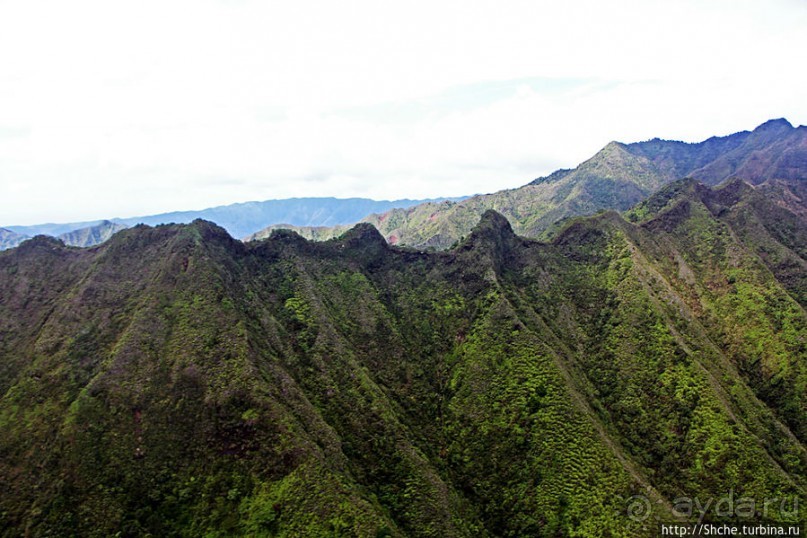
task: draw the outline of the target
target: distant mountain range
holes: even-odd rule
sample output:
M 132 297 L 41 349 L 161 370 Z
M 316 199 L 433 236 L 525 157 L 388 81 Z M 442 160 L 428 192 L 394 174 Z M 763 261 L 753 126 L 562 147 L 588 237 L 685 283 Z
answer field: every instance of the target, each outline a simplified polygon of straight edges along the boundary
M 23 241 L 29 238 L 29 236 L 22 234 L 17 233 L 11 230 L 4 228 L 0 228 L 0 250 L 4 250 L 10 248 L 12 248 L 18 245 Z
M 0 229 L 0 250 L 13 247 L 25 240 L 36 235 L 47 235 L 57 237 L 69 245 L 86 247 L 94 245 L 108 238 L 112 233 L 137 224 L 155 225 L 173 223 L 188 223 L 199 218 L 215 222 L 236 238 L 241 238 L 252 234 L 268 225 L 278 223 L 300 226 L 331 226 L 356 222 L 370 213 L 382 212 L 395 208 L 404 208 L 434 200 L 415 200 L 405 199 L 390 201 L 379 201 L 363 198 L 293 198 L 289 199 L 240 203 L 193 211 L 172 212 L 155 215 L 94 221 L 57 224 L 46 224 L 26 226 L 8 226 Z M 455 201 L 463 198 L 446 198 Z
M 529 237 L 544 237 L 556 223 L 570 217 L 593 214 L 601 210 L 626 210 L 670 182 L 685 177 L 695 178 L 708 185 L 716 185 L 729 178 L 741 178 L 755 185 L 770 180 L 807 179 L 807 126 L 795 128 L 785 119 L 767 121 L 755 129 L 721 137 L 714 137 L 698 144 L 657 139 L 631 144 L 611 142 L 595 155 L 574 169 L 559 170 L 519 188 L 471 197 L 458 202 L 427 203 L 366 216 L 362 221 L 373 224 L 390 243 L 415 247 L 445 249 L 467 235 L 485 211 L 492 209 L 507 217 L 516 233 Z M 337 236 L 345 231 L 345 226 L 331 228 L 289 227 L 305 237 L 319 240 Z M 272 226 L 253 235 L 250 239 L 264 238 L 281 226 Z
M 109 221 L 101 221 L 96 224 L 85 227 L 76 228 L 71 231 L 59 234 L 55 237 L 69 246 L 86 247 L 95 245 L 103 242 L 107 240 L 115 233 L 128 227 L 128 226 L 118 223 Z M 4 228 L 0 228 L 0 250 L 3 250 L 16 247 L 24 241 L 31 239 L 31 236 L 20 233 Z M 69 227 L 72 225 L 63 225 Z M 59 228 L 51 228 L 55 230 Z
M 101 221 L 0 227 L 0 250 L 12 247 L 37 234 L 56 236 L 72 246 L 91 246 L 103 241 L 119 230 L 137 224 L 188 223 L 199 218 L 217 223 L 235 238 L 257 240 L 266 238 L 276 229 L 290 229 L 309 239 L 324 240 L 339 236 L 357 222 L 366 222 L 375 226 L 389 243 L 418 248 L 445 249 L 467 235 L 484 212 L 489 209 L 497 210 L 508 219 L 516 232 L 527 237 L 546 238 L 557 224 L 565 219 L 610 209 L 623 211 L 643 200 L 664 185 L 684 177 L 697 179 L 708 185 L 715 185 L 727 179 L 738 177 L 756 185 L 769 180 L 805 179 L 807 164 L 807 126 L 794 127 L 785 119 L 769 120 L 755 129 L 693 143 L 657 139 L 629 144 L 611 142 L 591 158 L 573 169 L 562 169 L 519 188 L 468 197 L 427 200 L 374 201 L 369 199 L 304 198 L 235 204 L 199 210 Z M 791 196 L 802 196 L 804 188 L 787 184 Z
M 78 229 L 58 235 L 57 238 L 63 241 L 66 245 L 71 246 L 84 247 L 96 245 L 102 243 L 119 231 L 128 228 L 126 225 L 109 221 L 103 221 L 96 225 Z

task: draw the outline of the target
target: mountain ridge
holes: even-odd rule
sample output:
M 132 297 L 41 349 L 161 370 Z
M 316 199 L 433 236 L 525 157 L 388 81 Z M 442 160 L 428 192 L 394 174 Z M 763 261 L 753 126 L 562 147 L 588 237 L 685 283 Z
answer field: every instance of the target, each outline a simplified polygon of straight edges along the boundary
M 70 232 L 60 234 L 57 238 L 69 246 L 84 247 L 93 246 L 105 242 L 116 233 L 129 227 L 125 225 L 113 222 L 108 220 L 104 220 L 97 225 L 76 229 Z
M 425 252 L 392 246 L 366 222 L 336 239 L 314 243 L 283 229 L 264 241 L 241 243 L 210 222 L 127 229 L 93 250 L 72 248 L 42 236 L 0 255 L 0 532 L 11 537 L 27 528 L 34 534 L 227 535 L 474 536 L 657 535 L 659 521 L 670 521 L 675 498 L 721 498 L 731 491 L 744 498 L 803 500 L 807 486 L 807 403 L 800 388 L 807 380 L 807 312 L 793 294 L 802 284 L 779 281 L 793 256 L 807 248 L 798 232 L 799 216 L 776 203 L 778 192 L 737 182 L 715 189 L 684 179 L 624 215 L 611 211 L 567 221 L 548 242 L 520 237 L 502 214 L 487 210 L 466 237 L 447 251 Z M 777 505 L 767 515 L 775 521 L 798 522 L 804 518 Z M 646 496 L 647 516 L 630 515 L 635 496 Z
M 369 213 L 426 202 L 427 200 L 400 199 L 396 200 L 373 200 L 366 198 L 343 198 L 325 197 L 303 198 L 298 197 L 280 200 L 252 201 L 212 207 L 200 210 L 179 211 L 143 216 L 59 224 L 54 223 L 26 226 L 7 226 L 8 233 L 18 234 L 13 243 L 14 246 L 26 238 L 38 235 L 64 236 L 68 242 L 77 246 L 90 246 L 100 243 L 102 237 L 108 237 L 104 230 L 114 224 L 117 230 L 139 224 L 155 225 L 173 223 L 189 223 L 198 218 L 202 218 L 216 222 L 227 230 L 233 237 L 240 238 L 259 230 L 269 224 L 283 222 L 289 225 L 316 226 L 335 225 L 354 222 Z M 94 244 L 86 239 L 98 238 Z M 459 200 L 463 197 L 438 199 Z M 72 238 L 85 235 L 85 239 Z M 0 242 L 0 250 L 6 248 Z M 13 245 L 10 239 L 7 244 Z
M 574 169 L 562 169 L 517 188 L 484 195 L 477 195 L 452 204 L 426 204 L 367 216 L 363 220 L 376 226 L 390 243 L 423 248 L 446 249 L 468 233 L 476 221 L 486 209 L 494 209 L 505 215 L 518 233 L 528 237 L 545 238 L 557 221 L 609 209 L 624 211 L 643 200 L 668 183 L 691 175 L 711 186 L 732 178 L 745 179 L 754 184 L 772 180 L 799 181 L 807 180 L 807 126 L 794 127 L 785 119 L 767 121 L 755 129 L 693 143 L 656 139 L 633 143 L 612 142 Z M 343 233 L 344 226 L 332 229 L 291 227 L 310 239 L 324 239 Z M 277 225 L 245 238 L 251 240 L 266 237 Z

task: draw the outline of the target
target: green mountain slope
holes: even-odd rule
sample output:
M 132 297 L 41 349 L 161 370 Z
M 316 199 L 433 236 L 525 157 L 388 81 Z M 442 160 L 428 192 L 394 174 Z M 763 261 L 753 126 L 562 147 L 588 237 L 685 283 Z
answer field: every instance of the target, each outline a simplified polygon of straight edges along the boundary
M 363 221 L 373 223 L 390 243 L 425 248 L 445 249 L 467 235 L 485 211 L 492 209 L 506 216 L 517 233 L 528 237 L 546 238 L 547 231 L 558 221 L 570 217 L 593 214 L 601 210 L 625 211 L 668 183 L 686 177 L 694 177 L 709 185 L 715 185 L 727 179 L 738 178 L 757 184 L 769 180 L 807 180 L 807 126 L 795 128 L 784 119 L 767 121 L 752 132 L 743 132 L 724 137 L 714 137 L 696 144 L 656 139 L 630 144 L 611 142 L 593 157 L 572 170 L 560 170 L 520 188 L 475 196 L 459 202 L 429 203 L 367 216 Z M 344 231 L 339 227 L 330 231 L 290 227 L 308 238 L 317 239 L 337 236 Z M 251 239 L 265 238 L 272 232 L 268 229 L 253 235 Z
M 773 200 L 777 204 L 785 208 L 794 213 L 803 220 L 807 221 L 807 181 L 799 180 L 769 180 L 759 185 L 759 186 L 766 194 L 769 199 Z
M 748 497 L 758 504 L 776 498 L 765 519 L 798 522 L 792 503 L 804 502 L 807 485 L 807 363 L 803 273 L 804 235 L 790 226 L 801 217 L 770 200 L 764 189 L 736 182 L 715 190 L 687 180 L 673 184 L 623 217 L 613 212 L 569 222 L 548 244 L 517 237 L 504 217 L 490 210 L 455 249 L 430 254 L 391 247 L 372 225 L 360 224 L 336 240 L 314 243 L 286 230 L 245 246 L 210 223 L 126 229 L 95 249 L 74 249 L 42 236 L 0 256 L 0 535 L 332 536 L 656 536 L 659 520 L 672 518 L 676 498 Z M 636 495 L 644 495 L 651 513 L 635 512 Z

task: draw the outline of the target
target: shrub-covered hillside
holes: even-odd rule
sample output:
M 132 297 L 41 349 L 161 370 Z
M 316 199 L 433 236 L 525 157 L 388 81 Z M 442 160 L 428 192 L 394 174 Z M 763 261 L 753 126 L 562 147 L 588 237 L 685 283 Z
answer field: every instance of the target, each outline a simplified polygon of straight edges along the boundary
M 358 225 L 338 239 L 315 244 L 284 230 L 263 241 L 242 244 L 211 223 L 127 229 L 99 247 L 78 250 L 41 236 L 0 255 L 0 536 L 65 536 L 655 536 L 658 521 L 671 519 L 676 498 L 716 499 L 729 494 L 762 502 L 772 498 L 804 502 L 807 485 L 807 333 L 804 220 L 761 190 L 738 182 L 712 189 L 689 181 L 675 183 L 625 216 L 611 212 L 571 221 L 547 244 L 517 237 L 501 214 L 486 212 L 471 234 L 450 251 L 427 253 L 391 247 L 370 224 Z M 790 504 L 769 506 L 767 520 L 798 521 Z M 651 511 L 636 513 L 637 494 Z

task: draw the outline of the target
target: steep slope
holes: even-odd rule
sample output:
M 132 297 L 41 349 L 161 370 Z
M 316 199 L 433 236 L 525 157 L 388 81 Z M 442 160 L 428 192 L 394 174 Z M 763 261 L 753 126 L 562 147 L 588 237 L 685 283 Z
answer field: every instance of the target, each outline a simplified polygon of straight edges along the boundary
M 759 185 L 759 187 L 766 195 L 770 199 L 776 203 L 792 212 L 807 223 L 807 181 L 801 180 L 769 180 Z
M 656 536 L 658 519 L 670 519 L 672 499 L 738 497 L 785 500 L 767 508 L 767 520 L 798 521 L 791 504 L 804 501 L 807 484 L 805 376 L 807 313 L 795 298 L 800 285 L 779 282 L 781 261 L 804 251 L 803 236 L 775 226 L 783 214 L 766 214 L 771 207 L 786 211 L 741 183 L 715 190 L 682 181 L 637 208 L 631 224 L 613 212 L 571 222 L 548 244 L 519 238 L 502 215 L 489 211 L 456 249 L 431 254 L 390 247 L 372 225 L 360 224 L 338 239 L 314 244 L 289 231 L 277 231 L 267 240 L 242 245 L 210 223 L 126 229 L 94 249 L 72 249 L 42 236 L 0 255 L 0 530 L 3 535 L 105 535 L 454 536 Z M 635 511 L 636 494 L 649 512 Z
M 97 245 L 106 241 L 116 233 L 128 227 L 125 225 L 106 220 L 97 225 L 79 229 L 59 235 L 58 239 L 62 240 L 66 245 L 80 247 L 87 247 Z
M 696 144 L 657 139 L 631 144 L 611 142 L 593 157 L 572 170 L 560 170 L 520 188 L 472 197 L 457 203 L 427 204 L 370 215 L 362 220 L 377 227 L 390 243 L 425 248 L 445 249 L 468 234 L 483 212 L 491 208 L 506 216 L 516 232 L 528 237 L 542 238 L 557 221 L 574 216 L 589 215 L 605 209 L 623 211 L 641 201 L 664 185 L 684 177 L 694 177 L 712 186 L 731 178 L 745 179 L 755 184 L 770 180 L 807 180 L 807 127 L 794 128 L 784 119 L 767 121 L 752 132 L 743 132 L 724 137 L 714 137 Z M 293 228 L 308 238 L 334 237 L 343 230 L 324 231 Z M 252 235 L 252 239 L 268 237 L 269 230 Z
M 807 295 L 807 261 L 805 247 L 807 234 L 797 217 L 772 203 L 748 184 L 736 180 L 713 191 L 692 180 L 672 185 L 663 196 L 652 197 L 645 206 L 656 203 L 655 217 L 640 224 L 652 232 L 652 245 L 645 250 L 659 259 L 659 264 L 680 297 L 689 304 L 710 330 L 712 339 L 722 347 L 759 397 L 779 412 L 782 419 L 803 443 L 807 437 L 807 340 L 807 328 L 803 324 Z M 662 259 L 675 260 L 674 264 L 661 264 Z M 665 204 L 657 202 L 668 198 Z

